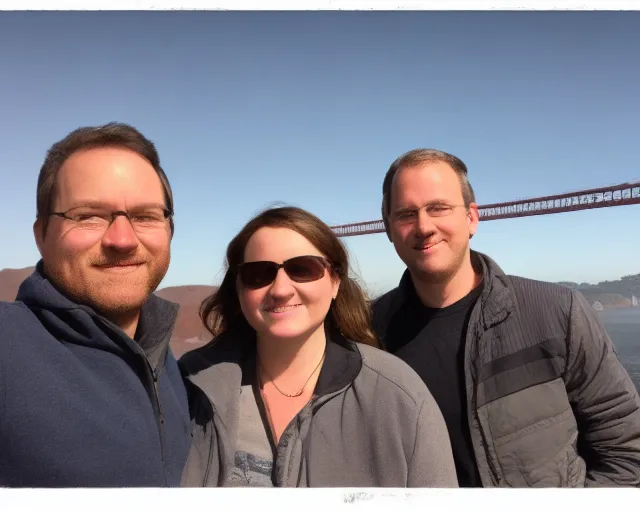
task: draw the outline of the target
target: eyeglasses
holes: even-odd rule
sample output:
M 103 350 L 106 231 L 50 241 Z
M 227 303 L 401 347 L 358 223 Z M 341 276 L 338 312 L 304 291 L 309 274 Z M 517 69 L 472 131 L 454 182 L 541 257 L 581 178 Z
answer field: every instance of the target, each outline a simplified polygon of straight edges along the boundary
M 303 283 L 312 282 L 321 279 L 325 274 L 326 268 L 331 268 L 331 264 L 323 257 L 310 255 L 305 255 L 292 258 L 285 261 L 281 264 L 271 261 L 258 261 L 242 263 L 238 267 L 238 273 L 241 283 L 246 287 L 250 289 L 259 289 L 271 284 L 275 279 L 280 268 L 283 268 L 290 279 L 298 283 Z
M 148 207 L 133 209 L 129 212 L 121 211 L 109 211 L 104 209 L 92 207 L 81 206 L 70 209 L 64 212 L 52 212 L 49 215 L 63 218 L 72 222 L 80 228 L 95 232 L 102 231 L 106 231 L 118 216 L 123 216 L 127 218 L 135 231 L 139 232 L 151 231 L 166 226 L 166 220 L 173 216 L 173 212 L 166 208 L 158 206 Z
M 402 223 L 409 223 L 414 222 L 418 217 L 418 212 L 424 208 L 428 216 L 432 218 L 442 217 L 450 215 L 455 208 L 466 207 L 465 205 L 452 205 L 444 203 L 434 203 L 432 204 L 428 204 L 421 208 L 411 209 L 404 209 L 393 212 L 392 217 L 395 221 Z

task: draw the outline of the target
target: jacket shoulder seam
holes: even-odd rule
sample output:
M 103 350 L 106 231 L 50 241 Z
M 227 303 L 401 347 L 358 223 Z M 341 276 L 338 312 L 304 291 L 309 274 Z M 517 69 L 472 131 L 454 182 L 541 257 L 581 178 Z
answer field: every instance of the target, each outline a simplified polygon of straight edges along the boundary
M 367 368 L 383 379 L 399 389 L 410 399 L 416 407 L 420 402 L 417 398 L 414 393 L 410 393 L 406 388 L 397 382 L 382 373 L 377 369 L 373 367 L 363 358 L 363 366 Z

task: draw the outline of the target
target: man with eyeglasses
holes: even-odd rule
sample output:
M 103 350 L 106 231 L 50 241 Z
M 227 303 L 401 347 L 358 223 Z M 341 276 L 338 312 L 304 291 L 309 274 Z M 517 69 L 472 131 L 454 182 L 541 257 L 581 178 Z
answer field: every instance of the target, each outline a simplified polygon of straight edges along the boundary
M 39 174 L 37 186 L 37 214 L 33 232 L 41 257 L 33 274 L 21 284 L 15 303 L 0 303 L 0 487 L 162 487 L 179 485 L 190 441 L 187 393 L 169 344 L 178 306 L 152 294 L 168 271 L 173 230 L 173 202 L 171 189 L 154 145 L 132 126 L 113 123 L 102 126 L 76 129 L 50 148 Z
M 506 275 L 490 257 L 470 249 L 469 241 L 478 228 L 479 214 L 465 164 L 459 158 L 439 150 L 415 149 L 397 158 L 390 167 L 383 182 L 382 214 L 387 235 L 407 268 L 398 286 L 373 303 L 374 327 L 384 347 L 414 368 L 428 386 L 441 409 L 450 434 L 460 487 L 537 487 L 640 486 L 640 399 L 599 319 L 581 294 L 558 285 Z

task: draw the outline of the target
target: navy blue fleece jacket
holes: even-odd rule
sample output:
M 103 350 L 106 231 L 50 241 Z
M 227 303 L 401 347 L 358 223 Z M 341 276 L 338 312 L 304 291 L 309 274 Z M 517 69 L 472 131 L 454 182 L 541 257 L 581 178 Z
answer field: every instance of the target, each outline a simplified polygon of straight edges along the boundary
M 19 487 L 109 487 L 140 486 L 151 487 L 178 486 L 190 443 L 188 403 L 185 387 L 178 370 L 176 361 L 168 347 L 178 307 L 153 295 L 144 305 L 134 341 L 115 325 L 88 307 L 76 304 L 64 296 L 46 279 L 40 262 L 31 276 L 20 285 L 16 303 L 0 302 L 0 486 Z

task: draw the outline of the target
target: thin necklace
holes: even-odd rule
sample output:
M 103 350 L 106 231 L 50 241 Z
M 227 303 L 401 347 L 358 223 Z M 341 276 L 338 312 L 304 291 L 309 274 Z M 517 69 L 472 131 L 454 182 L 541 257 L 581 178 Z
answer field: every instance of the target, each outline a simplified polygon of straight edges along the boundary
M 258 356 L 258 361 L 259 365 L 265 373 L 278 392 L 284 396 L 291 398 L 293 398 L 301 396 L 306 386 L 312 377 L 318 369 L 323 361 L 326 353 L 326 346 L 321 358 L 317 365 L 309 376 L 306 380 L 301 388 L 297 393 L 293 394 L 289 394 L 282 391 L 277 385 L 274 380 L 271 376 L 267 371 L 259 357 Z

